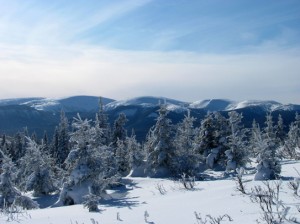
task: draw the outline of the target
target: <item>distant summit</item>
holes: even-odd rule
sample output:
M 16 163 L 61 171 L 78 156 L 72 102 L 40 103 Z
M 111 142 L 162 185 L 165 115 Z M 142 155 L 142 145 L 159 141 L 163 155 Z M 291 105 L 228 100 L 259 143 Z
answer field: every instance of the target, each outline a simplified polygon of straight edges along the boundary
M 10 99 L 0 100 L 0 106 L 11 105 L 25 105 L 33 108 L 37 110 L 44 111 L 58 112 L 62 110 L 66 112 L 83 112 L 96 111 L 99 106 L 99 97 L 93 96 L 70 96 L 72 97 L 60 98 L 26 98 Z M 102 103 L 105 105 L 114 101 L 114 100 L 107 98 L 102 98 Z

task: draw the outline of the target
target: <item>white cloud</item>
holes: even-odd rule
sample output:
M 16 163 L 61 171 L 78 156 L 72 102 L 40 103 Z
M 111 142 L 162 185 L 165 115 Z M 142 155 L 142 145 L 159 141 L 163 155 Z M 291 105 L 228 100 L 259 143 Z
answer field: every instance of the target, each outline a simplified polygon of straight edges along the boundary
M 300 55 L 294 52 L 284 51 L 274 53 L 268 53 L 237 55 L 201 55 L 185 52 L 141 52 L 112 50 L 82 46 L 47 48 L 32 47 L 32 48 L 0 46 L 0 83 L 1 93 L 0 98 L 14 97 L 41 96 L 56 97 L 81 94 L 98 95 L 119 99 L 144 95 L 158 95 L 190 101 L 208 98 L 228 98 L 236 100 L 253 99 L 271 99 L 286 103 L 300 103 L 299 98 L 300 88 L 298 71 L 300 70 Z

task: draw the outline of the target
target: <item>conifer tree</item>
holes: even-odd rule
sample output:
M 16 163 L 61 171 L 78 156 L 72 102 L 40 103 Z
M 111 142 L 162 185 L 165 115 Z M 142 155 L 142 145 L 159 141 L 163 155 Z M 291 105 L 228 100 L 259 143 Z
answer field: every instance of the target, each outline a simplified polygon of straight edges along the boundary
M 290 159 L 296 159 L 296 160 L 300 159 L 300 116 L 296 112 L 295 121 L 290 124 L 289 129 L 286 140 L 285 139 L 284 150 L 283 152 L 285 156 Z
M 135 170 L 140 167 L 144 164 L 144 161 L 143 161 L 145 157 L 144 152 L 140 144 L 137 142 L 134 130 L 132 130 L 132 133 L 130 138 L 129 136 L 126 140 L 126 144 L 128 149 L 129 157 L 129 165 L 130 169 L 134 171 Z
M 126 122 L 128 121 L 125 114 L 124 113 L 120 113 L 118 118 L 115 120 L 113 130 L 112 142 L 112 146 L 116 148 L 117 147 L 117 143 L 119 140 L 124 141 L 125 141 L 127 136 L 127 132 L 124 126 L 125 126 Z
M 60 122 L 58 128 L 58 135 L 57 150 L 55 154 L 55 158 L 57 162 L 58 165 L 62 165 L 67 157 L 69 153 L 69 126 L 67 116 L 66 118 L 65 114 L 63 110 L 61 111 Z
M 99 100 L 99 110 L 96 116 L 95 128 L 99 131 L 96 135 L 96 139 L 97 137 L 100 141 L 99 143 L 102 145 L 109 145 L 111 140 L 111 130 L 110 125 L 108 122 L 108 116 L 104 111 L 104 106 L 102 101 L 102 97 L 100 97 Z
M 246 151 L 246 136 L 245 129 L 241 126 L 243 115 L 234 111 L 232 111 L 228 113 L 229 117 L 228 119 L 231 130 L 231 135 L 227 138 L 229 139 L 228 143 L 229 149 L 225 151 L 226 157 L 227 155 L 226 171 L 234 170 L 235 172 L 236 168 L 245 166 L 248 161 L 249 163 L 249 157 L 247 156 L 248 154 Z
M 43 153 L 42 150 L 43 146 L 38 144 L 32 139 L 27 137 L 27 146 L 25 155 L 20 160 L 18 175 L 19 183 L 20 188 L 27 191 L 33 191 L 34 196 L 42 195 L 46 195 L 51 193 L 57 190 L 57 184 L 54 178 L 53 168 L 51 159 L 47 153 Z
M 91 121 L 85 119 L 83 121 L 78 113 L 72 124 L 74 131 L 71 135 L 70 141 L 71 141 L 73 147 L 66 160 L 68 171 L 68 178 L 64 184 L 59 200 L 56 204 L 57 206 L 81 203 L 85 200 L 85 196 L 91 194 L 99 196 L 104 193 L 105 189 L 117 179 L 109 173 L 111 170 L 107 162 L 109 158 L 113 158 L 111 148 L 104 146 L 95 147 L 95 128 L 90 125 Z
M 0 149 L 0 160 L 1 160 L 0 164 L 1 172 L 2 170 L 0 177 L 0 208 L 3 209 L 10 207 L 14 204 L 18 206 L 20 206 L 25 209 L 32 209 L 37 208 L 40 206 L 38 204 L 28 197 L 27 196 L 23 196 L 20 191 L 16 188 L 14 184 L 16 169 L 15 165 L 9 157 L 3 154 L 3 153 Z
M 117 142 L 117 146 L 115 156 L 116 163 L 117 169 L 117 173 L 121 176 L 126 176 L 129 172 L 130 171 L 129 164 L 129 156 L 128 149 L 122 140 L 118 140 Z
M 199 155 L 203 155 L 205 158 L 210 153 L 211 149 L 215 148 L 218 146 L 216 140 L 215 135 L 215 130 L 213 117 L 213 113 L 208 113 L 202 121 L 200 126 L 199 133 L 196 140 L 197 143 L 196 148 L 197 146 L 196 150 Z
M 276 145 L 275 146 L 274 140 L 275 142 L 275 135 L 273 127 L 272 118 L 271 114 L 267 114 L 266 119 L 266 126 L 263 133 L 257 133 L 256 138 L 255 136 L 256 144 L 256 150 L 258 153 L 257 161 L 258 163 L 257 168 L 256 166 L 257 171 L 254 178 L 256 180 L 267 180 L 274 179 L 278 177 L 281 171 L 281 166 L 279 162 Z
M 277 126 L 276 124 L 275 129 L 275 133 L 276 145 L 278 146 L 282 146 L 284 145 L 285 137 L 286 139 L 286 134 L 284 130 L 284 122 L 282 117 L 280 113 L 278 116 Z
M 257 157 L 259 153 L 258 149 L 259 150 L 260 150 L 257 146 L 257 136 L 261 135 L 261 132 L 259 124 L 257 123 L 255 119 L 253 119 L 251 131 L 251 135 L 250 136 L 248 150 L 249 152 L 252 156 Z
M 174 170 L 173 166 L 175 155 L 175 151 L 174 147 L 172 143 L 172 131 L 171 120 L 167 118 L 168 111 L 167 107 L 164 103 L 157 112 L 159 112 L 159 116 L 155 125 L 150 131 L 152 133 L 148 136 L 151 137 L 147 139 L 149 142 L 146 149 L 148 154 L 147 159 L 147 174 L 154 177 L 171 175 Z
M 11 157 L 13 162 L 17 162 L 20 158 L 24 156 L 25 152 L 25 138 L 24 133 L 20 132 L 17 132 L 13 139 L 13 144 L 11 145 L 10 154 Z
M 54 132 L 51 145 L 50 148 L 50 153 L 51 157 L 56 158 L 57 158 L 58 145 L 59 143 L 58 144 L 59 140 L 59 133 L 57 125 L 54 130 Z M 55 161 L 56 164 L 59 162 Z
M 190 176 L 195 176 L 198 170 L 200 161 L 200 157 L 199 154 L 195 153 L 194 141 L 195 135 L 194 123 L 196 119 L 190 115 L 190 111 L 188 111 L 188 113 L 184 118 L 182 122 L 177 125 L 177 130 L 174 141 L 175 143 L 176 154 L 175 158 L 174 163 L 175 170 L 178 175 L 182 175 L 183 173 Z
M 21 195 L 20 191 L 16 189 L 16 188 L 13 183 L 14 178 L 15 180 L 15 175 L 16 169 L 14 164 L 9 157 L 7 157 L 0 149 L 0 165 L 1 169 L 0 184 L 0 208 L 4 208 L 4 206 L 10 206 L 14 201 L 16 197 Z

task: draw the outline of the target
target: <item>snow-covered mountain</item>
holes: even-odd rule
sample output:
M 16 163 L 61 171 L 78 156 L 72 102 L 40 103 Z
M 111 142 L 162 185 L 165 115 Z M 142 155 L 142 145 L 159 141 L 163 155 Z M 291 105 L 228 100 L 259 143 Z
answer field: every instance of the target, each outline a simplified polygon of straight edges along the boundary
M 109 103 L 104 108 L 108 111 L 115 109 L 118 107 L 125 106 L 130 106 L 149 107 L 156 107 L 163 103 L 167 104 L 170 110 L 174 110 L 179 109 L 186 107 L 188 103 L 168 98 L 163 97 L 143 96 L 144 97 L 129 98 L 131 99 L 116 101 Z
M 251 100 L 239 101 L 235 101 L 224 99 L 208 99 L 196 101 L 191 103 L 163 97 L 143 96 L 118 101 L 108 98 L 102 98 L 103 104 L 105 105 L 104 110 L 111 111 L 121 107 L 143 107 L 147 108 L 156 107 L 165 102 L 170 111 L 181 112 L 185 111 L 188 109 L 203 109 L 209 111 L 229 111 L 255 107 L 267 112 L 270 112 L 280 110 L 287 111 L 300 109 L 300 105 L 289 104 L 285 105 L 275 101 Z M 99 106 L 99 97 L 93 96 L 71 96 L 73 97 L 59 98 L 43 98 L 39 97 L 33 98 L 26 98 L 6 99 L 0 100 L 0 106 L 15 105 L 25 105 L 41 111 L 46 111 L 57 112 L 63 109 L 66 112 L 81 112 L 96 111 Z
M 93 96 L 71 96 L 73 97 L 59 98 L 28 98 L 8 99 L 0 100 L 0 106 L 9 105 L 23 105 L 31 107 L 37 110 L 43 111 L 58 112 L 62 110 L 66 112 L 83 112 L 94 111 L 98 109 L 99 105 L 99 97 Z M 104 105 L 108 103 L 115 101 L 108 98 L 101 98 Z
M 273 101 L 265 101 L 251 100 L 238 102 L 224 99 L 213 99 L 201 100 L 193 102 L 185 102 L 173 99 L 162 97 L 145 96 L 122 100 L 115 100 L 107 98 L 101 98 L 110 122 L 113 123 L 120 113 L 125 113 L 128 118 L 128 122 L 126 124 L 126 128 L 130 131 L 134 129 L 139 140 L 143 140 L 149 130 L 155 123 L 158 116 L 158 108 L 160 103 L 166 103 L 170 112 L 168 116 L 175 123 L 180 122 L 190 109 L 191 115 L 197 119 L 195 126 L 199 126 L 200 122 L 208 111 L 220 111 L 223 115 L 227 116 L 228 111 L 235 110 L 243 114 L 243 122 L 246 127 L 251 127 L 253 119 L 264 126 L 265 114 L 271 111 L 275 122 L 279 114 L 281 114 L 287 128 L 289 123 L 295 119 L 295 112 L 300 113 L 300 105 L 286 105 Z M 50 137 L 59 120 L 59 112 L 63 109 L 71 122 L 76 113 L 80 113 L 83 118 L 94 119 L 96 111 L 99 109 L 99 97 L 93 96 L 75 96 L 63 98 L 24 98 L 0 100 L 0 134 L 4 133 L 13 134 L 25 127 L 31 132 L 36 131 L 38 135 L 43 135 L 43 130 L 47 130 Z
M 211 111 L 222 111 L 227 110 L 227 109 L 230 105 L 234 104 L 234 101 L 222 99 L 206 99 L 208 100 L 203 100 L 192 102 L 194 103 L 189 104 L 189 108 L 198 109 L 205 109 Z
M 230 100 L 222 99 L 208 99 L 210 100 L 206 100 L 196 101 L 194 102 L 189 105 L 189 108 L 198 109 L 205 109 L 209 111 L 229 111 L 242 109 L 249 108 L 254 108 L 254 107 L 262 109 L 263 111 L 270 112 L 282 110 L 280 111 L 286 111 L 295 110 L 300 108 L 300 105 L 289 104 L 285 105 L 275 101 L 254 100 L 250 100 L 240 101 L 239 102 Z

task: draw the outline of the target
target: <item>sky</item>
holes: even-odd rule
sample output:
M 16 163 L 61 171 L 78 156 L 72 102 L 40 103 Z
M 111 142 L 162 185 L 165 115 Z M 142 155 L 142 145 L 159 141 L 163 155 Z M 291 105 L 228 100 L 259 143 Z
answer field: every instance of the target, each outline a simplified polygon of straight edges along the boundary
M 300 0 L 294 0 L 130 0 L 53 0 L 49 1 L 31 0 L 0 0 L 0 98 L 33 97 L 63 97 L 75 95 L 90 95 L 107 97 L 118 100 L 141 96 L 162 96 L 190 102 L 198 100 L 217 98 L 236 100 L 275 100 L 282 103 L 300 103 Z

